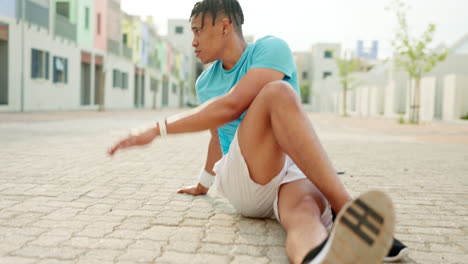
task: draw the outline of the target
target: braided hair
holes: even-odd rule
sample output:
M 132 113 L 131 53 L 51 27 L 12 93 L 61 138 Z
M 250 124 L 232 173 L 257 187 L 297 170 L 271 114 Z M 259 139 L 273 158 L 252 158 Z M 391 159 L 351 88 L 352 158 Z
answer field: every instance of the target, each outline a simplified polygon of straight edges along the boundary
M 214 26 L 217 15 L 221 12 L 225 13 L 225 14 L 240 32 L 242 32 L 241 26 L 244 22 L 244 16 L 240 5 L 237 0 L 203 0 L 195 4 L 190 16 L 190 19 L 197 17 L 200 14 L 202 14 L 202 23 L 201 27 L 204 28 L 204 23 L 205 15 L 208 11 L 212 16 L 212 24 Z

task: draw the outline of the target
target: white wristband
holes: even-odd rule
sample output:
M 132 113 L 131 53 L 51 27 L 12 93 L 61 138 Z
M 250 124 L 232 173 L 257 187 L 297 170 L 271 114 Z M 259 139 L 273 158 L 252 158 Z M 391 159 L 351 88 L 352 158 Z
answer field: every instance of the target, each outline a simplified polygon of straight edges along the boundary
M 199 183 L 206 188 L 210 188 L 212 185 L 215 179 L 215 176 L 209 173 L 204 169 L 202 169 L 199 176 Z
M 162 120 L 164 121 L 158 121 L 158 126 L 160 131 L 160 135 L 162 138 L 166 138 L 167 136 L 166 120 Z

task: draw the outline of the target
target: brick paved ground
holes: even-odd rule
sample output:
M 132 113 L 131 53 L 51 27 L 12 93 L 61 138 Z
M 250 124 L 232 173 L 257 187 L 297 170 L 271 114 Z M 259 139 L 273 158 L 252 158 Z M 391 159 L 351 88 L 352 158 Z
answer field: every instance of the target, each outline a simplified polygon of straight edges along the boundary
M 0 263 L 282 263 L 287 263 L 284 251 L 284 233 L 275 220 L 256 220 L 239 217 L 226 200 L 215 197 L 211 191 L 206 197 L 193 197 L 174 193 L 179 187 L 195 183 L 197 174 L 203 163 L 209 136 L 206 132 L 189 135 L 172 136 L 166 141 L 155 142 L 149 147 L 124 152 L 111 159 L 105 155 L 106 149 L 131 128 L 143 126 L 173 112 L 128 111 L 99 113 L 91 112 L 12 114 L 0 114 Z M 355 118 L 345 119 L 333 116 L 313 114 L 312 118 L 323 142 L 337 168 L 347 172 L 342 178 L 353 194 L 375 188 L 386 190 L 395 201 L 398 221 L 397 236 L 411 247 L 411 256 L 403 263 L 466 263 L 468 256 L 468 126 L 461 124 L 433 124 L 420 127 L 400 126 L 389 120 Z

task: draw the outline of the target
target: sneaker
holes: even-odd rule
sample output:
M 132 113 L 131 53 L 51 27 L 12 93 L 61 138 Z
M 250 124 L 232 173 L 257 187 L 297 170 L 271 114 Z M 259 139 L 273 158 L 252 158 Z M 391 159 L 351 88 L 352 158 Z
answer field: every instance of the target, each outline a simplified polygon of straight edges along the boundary
M 393 237 L 393 242 L 391 247 L 388 253 L 384 258 L 383 261 L 386 262 L 395 262 L 400 261 L 405 257 L 409 255 L 409 250 L 407 246 L 397 239 Z M 336 217 L 336 213 L 332 210 L 333 222 L 335 221 Z
M 390 198 L 384 193 L 380 191 L 371 191 L 363 194 L 346 204 L 340 212 L 337 217 L 327 241 L 321 245 L 322 249 L 313 249 L 306 257 L 303 263 L 319 264 L 326 264 L 341 263 L 345 264 L 366 263 L 380 263 L 392 245 L 395 217 L 393 206 Z
M 406 245 L 405 245 L 401 242 L 395 238 L 394 237 L 392 246 L 386 257 L 384 259 L 385 262 L 396 262 L 401 260 L 409 254 L 409 250 Z

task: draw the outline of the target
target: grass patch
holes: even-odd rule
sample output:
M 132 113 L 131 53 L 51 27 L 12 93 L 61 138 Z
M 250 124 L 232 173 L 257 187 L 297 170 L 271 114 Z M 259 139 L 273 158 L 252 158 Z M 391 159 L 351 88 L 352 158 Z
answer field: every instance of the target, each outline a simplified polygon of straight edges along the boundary
M 418 125 L 418 123 L 412 120 L 405 120 L 404 115 L 400 115 L 399 119 L 398 120 L 398 124 L 405 125 L 405 124 L 414 125 Z
M 400 116 L 398 120 L 398 123 L 401 124 L 405 124 L 406 122 L 403 116 Z

